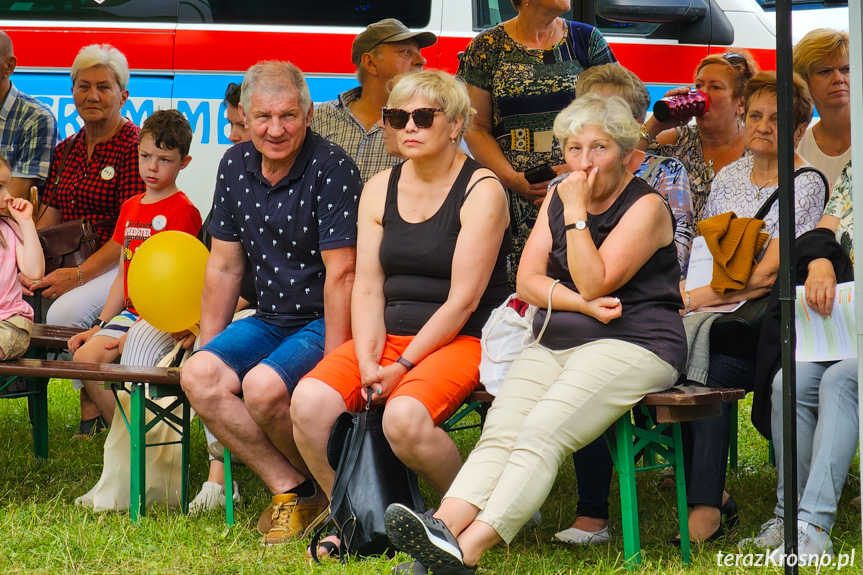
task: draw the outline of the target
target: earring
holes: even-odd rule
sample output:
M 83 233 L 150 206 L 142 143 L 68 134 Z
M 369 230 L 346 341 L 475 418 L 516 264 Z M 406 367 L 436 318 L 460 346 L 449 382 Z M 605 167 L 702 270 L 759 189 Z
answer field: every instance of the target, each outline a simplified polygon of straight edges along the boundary
M 451 138 L 450 140 L 453 145 L 457 144 L 456 143 L 456 139 L 455 138 Z

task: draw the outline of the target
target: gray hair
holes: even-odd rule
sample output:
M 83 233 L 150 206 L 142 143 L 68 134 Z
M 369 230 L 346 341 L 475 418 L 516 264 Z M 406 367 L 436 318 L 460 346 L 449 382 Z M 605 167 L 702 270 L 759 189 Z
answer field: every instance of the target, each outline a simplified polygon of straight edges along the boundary
M 252 92 L 261 91 L 272 94 L 280 94 L 285 92 L 286 88 L 291 87 L 298 91 L 300 108 L 307 114 L 313 104 L 308 86 L 301 70 L 289 61 L 268 60 L 259 62 L 248 69 L 245 74 L 241 87 L 241 96 L 240 103 L 247 114 L 250 109 Z
M 561 146 L 565 146 L 567 137 L 579 134 L 587 125 L 595 125 L 608 134 L 615 142 L 619 148 L 621 157 L 632 150 L 638 142 L 640 135 L 640 125 L 633 117 L 631 108 L 624 99 L 618 96 L 612 96 L 607 98 L 595 93 L 590 93 L 575 100 L 558 114 L 554 122 L 554 132 Z
M 402 74 L 393 79 L 393 85 L 387 103 L 387 107 L 396 108 L 419 96 L 443 109 L 448 122 L 452 122 L 458 118 L 463 119 L 463 125 L 456 142 L 460 143 L 462 136 L 471 124 L 475 111 L 471 106 L 470 99 L 465 84 L 461 79 L 440 70 L 427 70 L 419 72 L 410 72 Z
M 633 117 L 640 123 L 644 123 L 650 102 L 650 95 L 643 83 L 636 74 L 624 67 L 615 63 L 590 67 L 579 75 L 576 87 L 576 98 L 580 98 L 588 93 L 595 92 L 604 88 L 608 89 L 615 95 L 622 97 L 631 106 Z
M 374 46 L 368 53 L 372 55 L 376 60 L 380 61 L 383 57 L 384 42 L 382 42 Z M 365 69 L 361 59 L 357 69 L 356 75 L 358 82 L 362 85 L 365 83 L 368 73 Z
M 73 62 L 71 70 L 71 78 L 74 85 L 79 73 L 84 70 L 99 66 L 103 66 L 112 72 L 121 90 L 126 90 L 130 76 L 127 59 L 123 53 L 109 44 L 91 44 L 81 49 Z

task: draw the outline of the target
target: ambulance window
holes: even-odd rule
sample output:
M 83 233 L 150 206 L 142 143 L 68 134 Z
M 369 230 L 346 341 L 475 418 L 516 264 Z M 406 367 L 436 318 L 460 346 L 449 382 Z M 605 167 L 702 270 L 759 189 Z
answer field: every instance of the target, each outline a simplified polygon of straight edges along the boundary
M 346 26 L 364 26 L 388 17 L 397 18 L 410 28 L 423 28 L 428 26 L 430 20 L 431 0 L 327 0 L 323 9 L 320 2 L 303 2 L 280 0 L 180 0 L 179 20 L 184 23 L 207 22 L 230 24 L 260 24 Z
M 657 23 L 629 22 L 620 22 L 607 20 L 596 14 L 596 21 L 595 26 L 605 35 L 648 36 L 655 32 L 661 25 Z
M 125 21 L 176 22 L 178 0 L 105 0 L 101 2 L 94 0 L 73 0 L 69 1 L 45 0 L 22 1 L 18 0 L 0 0 L 0 19 L 15 20 L 54 20 L 110 22 Z

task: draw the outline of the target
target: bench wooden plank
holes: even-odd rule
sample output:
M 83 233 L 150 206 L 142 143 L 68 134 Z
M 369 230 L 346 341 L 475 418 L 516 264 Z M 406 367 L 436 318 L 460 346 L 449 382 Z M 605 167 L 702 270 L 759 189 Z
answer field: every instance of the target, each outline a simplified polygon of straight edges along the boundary
M 742 399 L 745 395 L 745 390 L 734 388 L 722 388 L 718 389 L 690 386 L 674 387 L 666 391 L 647 395 L 642 401 L 641 405 L 666 406 L 694 406 Z
M 31 347 L 36 347 L 65 350 L 69 339 L 73 336 L 83 331 L 81 328 L 41 324 L 34 324 L 31 333 Z
M 167 368 L 119 365 L 115 364 L 98 364 L 49 360 L 27 359 L 20 359 L 14 361 L 0 362 L 0 374 L 17 375 L 27 377 L 77 379 L 142 383 L 171 384 L 179 384 L 180 378 L 180 368 Z

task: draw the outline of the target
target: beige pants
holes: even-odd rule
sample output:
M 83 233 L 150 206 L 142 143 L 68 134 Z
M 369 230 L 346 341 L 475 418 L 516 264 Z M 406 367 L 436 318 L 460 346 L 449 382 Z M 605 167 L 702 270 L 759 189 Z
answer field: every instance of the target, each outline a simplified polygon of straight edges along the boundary
M 560 465 L 566 456 L 592 442 L 647 394 L 666 390 L 676 382 L 680 372 L 648 350 L 630 343 L 610 339 L 592 342 L 573 349 L 556 351 L 539 346 L 526 349 L 513 364 L 489 412 L 481 437 L 445 497 L 465 500 L 481 510 L 476 519 L 489 525 L 508 543 L 544 502 L 552 487 Z
M 14 360 L 24 355 L 28 349 L 30 340 L 33 323 L 32 321 L 19 315 L 16 315 L 0 322 L 0 348 L 4 352 L 6 360 Z

